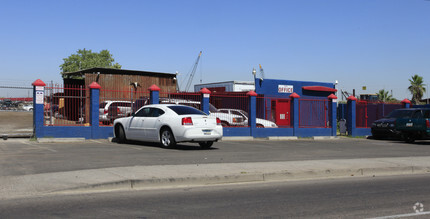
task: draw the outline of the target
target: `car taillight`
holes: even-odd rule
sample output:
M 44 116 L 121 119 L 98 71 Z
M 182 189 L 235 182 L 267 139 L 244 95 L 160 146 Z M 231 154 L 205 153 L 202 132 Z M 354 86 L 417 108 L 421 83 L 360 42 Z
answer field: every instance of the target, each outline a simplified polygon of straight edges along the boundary
M 193 125 L 192 118 L 190 117 L 186 117 L 182 118 L 182 125 Z
M 221 120 L 218 118 L 216 118 L 216 121 L 217 125 L 221 125 Z
M 430 128 L 430 123 L 429 119 L 426 119 L 426 127 L 429 128 Z
M 108 112 L 109 111 L 105 109 L 104 112 L 104 114 L 107 114 Z

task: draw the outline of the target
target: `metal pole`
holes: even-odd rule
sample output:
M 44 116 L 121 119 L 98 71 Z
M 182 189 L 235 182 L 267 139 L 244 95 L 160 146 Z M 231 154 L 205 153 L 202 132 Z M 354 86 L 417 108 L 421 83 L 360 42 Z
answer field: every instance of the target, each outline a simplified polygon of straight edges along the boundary
M 80 124 L 82 124 L 84 119 L 83 120 L 83 116 L 82 113 L 83 115 L 82 109 L 83 111 L 82 106 L 82 97 L 83 99 L 82 90 L 82 85 L 80 85 L 80 92 L 79 107 L 79 116 L 78 120 Z
M 53 96 L 53 89 L 52 91 L 53 87 L 53 81 L 51 81 L 50 96 L 50 105 L 49 103 L 50 109 L 50 119 L 49 117 L 50 121 L 50 124 L 53 125 L 53 120 L 52 118 L 53 114 L 52 110 L 53 106 L 52 104 Z

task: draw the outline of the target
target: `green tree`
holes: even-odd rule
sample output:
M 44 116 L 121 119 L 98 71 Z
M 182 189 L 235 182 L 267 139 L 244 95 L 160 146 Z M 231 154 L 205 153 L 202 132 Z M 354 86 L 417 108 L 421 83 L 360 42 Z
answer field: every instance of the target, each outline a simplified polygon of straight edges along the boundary
M 377 95 L 379 100 L 384 102 L 388 102 L 395 101 L 395 97 L 394 99 L 390 93 L 389 95 L 389 91 L 384 90 L 386 89 L 382 89 L 378 91 Z
M 82 50 L 78 50 L 76 54 L 73 54 L 68 57 L 63 59 L 64 63 L 60 65 L 61 73 L 63 77 L 68 77 L 63 73 L 79 71 L 86 69 L 98 67 L 103 68 L 114 68 L 119 69 L 122 67 L 120 64 L 116 63 L 112 55 L 108 50 L 103 50 L 98 53 L 93 51 L 84 49 Z
M 414 104 L 418 104 L 421 99 L 422 99 L 423 95 L 426 91 L 425 84 L 423 84 L 423 77 L 420 76 L 416 74 L 415 75 L 410 78 L 412 79 L 409 79 L 410 84 L 411 84 L 408 88 L 412 95 L 412 101 L 410 101 Z

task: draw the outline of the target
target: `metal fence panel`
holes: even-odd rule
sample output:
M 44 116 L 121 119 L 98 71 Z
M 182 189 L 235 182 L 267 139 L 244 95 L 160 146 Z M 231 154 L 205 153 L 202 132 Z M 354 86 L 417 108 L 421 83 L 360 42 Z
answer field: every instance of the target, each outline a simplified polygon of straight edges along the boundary
M 45 119 L 44 124 L 46 126 L 89 126 L 89 117 L 85 117 L 86 110 L 85 105 L 87 97 L 87 89 L 80 85 L 69 85 L 65 87 L 59 84 L 52 84 L 45 87 L 44 114 Z
M 143 106 L 149 104 L 149 92 L 142 89 L 137 89 L 131 86 L 129 90 L 100 90 L 99 118 L 101 125 L 112 125 L 113 121 L 118 118 L 130 116 L 131 114 L 135 112 Z
M 328 124 L 329 118 L 328 111 L 329 113 L 328 104 L 328 100 L 318 100 L 300 99 L 299 102 L 299 127 L 304 128 L 326 128 L 331 127 L 331 124 Z
M 373 103 L 374 102 L 361 101 L 357 101 L 356 106 L 356 127 L 359 128 L 370 128 L 373 122 L 386 116 L 391 112 L 396 109 L 399 109 L 403 107 L 402 104 L 396 104 L 379 102 Z

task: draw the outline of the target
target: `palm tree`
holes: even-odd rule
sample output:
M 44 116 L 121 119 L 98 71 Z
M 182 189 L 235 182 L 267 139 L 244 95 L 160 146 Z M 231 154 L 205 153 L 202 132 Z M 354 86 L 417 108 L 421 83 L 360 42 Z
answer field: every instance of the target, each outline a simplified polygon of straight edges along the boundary
M 425 84 L 423 84 L 423 77 L 419 76 L 420 75 L 415 74 L 409 81 L 411 85 L 408 88 L 412 95 L 412 103 L 415 104 L 419 103 L 419 102 L 423 96 L 423 95 L 426 91 Z
M 389 102 L 395 100 L 389 92 L 384 89 L 382 89 L 378 91 L 377 95 L 379 100 L 383 102 Z

